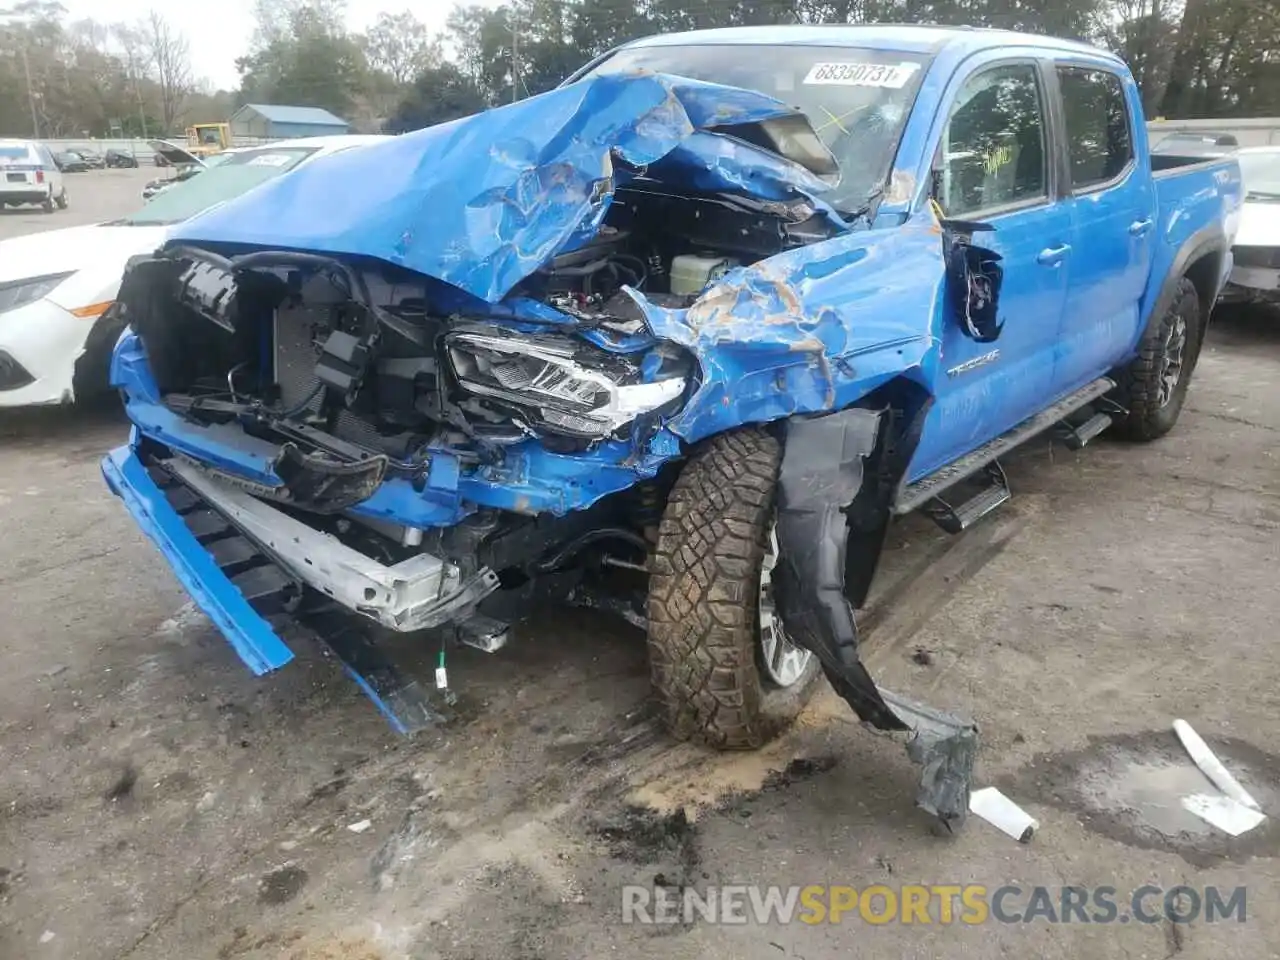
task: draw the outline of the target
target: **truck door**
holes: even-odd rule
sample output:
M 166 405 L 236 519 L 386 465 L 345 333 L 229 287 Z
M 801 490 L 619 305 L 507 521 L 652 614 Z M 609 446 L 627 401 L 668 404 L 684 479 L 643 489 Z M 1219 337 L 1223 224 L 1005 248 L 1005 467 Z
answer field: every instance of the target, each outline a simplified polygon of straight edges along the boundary
M 995 229 L 974 234 L 974 242 L 1000 255 L 1003 276 L 996 303 L 1001 332 L 993 342 L 978 342 L 955 314 L 944 320 L 941 369 L 934 387 L 935 399 L 909 472 L 911 481 L 952 461 L 1016 425 L 1053 400 L 1055 347 L 1065 301 L 1071 248 L 1071 216 L 1068 206 L 1057 201 L 1057 173 L 1048 118 L 1050 76 L 1045 65 L 1030 59 L 1012 59 L 997 50 L 953 78 L 943 102 L 949 104 L 939 131 L 935 159 L 935 198 L 947 218 L 982 222 Z
M 1064 136 L 1073 236 L 1068 291 L 1059 340 L 1058 378 L 1067 389 L 1074 389 L 1099 376 L 1125 358 L 1139 337 L 1140 303 L 1148 280 L 1154 240 L 1156 205 L 1149 163 L 1136 155 L 1134 117 L 1141 116 L 1137 88 L 1108 66 L 1058 61 L 1054 71 L 1063 106 Z

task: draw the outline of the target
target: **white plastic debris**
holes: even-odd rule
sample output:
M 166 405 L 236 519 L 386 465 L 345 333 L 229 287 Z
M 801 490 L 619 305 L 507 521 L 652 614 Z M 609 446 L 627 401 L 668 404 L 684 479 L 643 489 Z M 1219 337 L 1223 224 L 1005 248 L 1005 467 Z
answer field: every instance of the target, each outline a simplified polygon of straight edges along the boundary
M 1182 806 L 1210 824 L 1234 837 L 1242 834 L 1259 825 L 1265 818 L 1264 814 L 1240 803 L 1231 797 L 1223 795 L 1194 794 L 1181 798 Z
M 370 829 L 372 825 L 371 820 L 365 819 L 348 825 L 347 829 L 354 833 L 360 834 Z
M 1204 741 L 1187 722 L 1181 719 L 1174 719 L 1173 727 L 1179 738 L 1198 768 L 1225 794 L 1238 804 L 1256 811 L 1261 809 L 1257 802 L 1224 766 Z
M 56 936 L 54 932 L 46 929 L 39 938 L 39 944 L 46 944 L 52 941 Z
M 971 792 L 969 805 L 970 811 L 988 822 L 1019 842 L 1028 843 L 1040 824 L 995 787 L 988 787 Z

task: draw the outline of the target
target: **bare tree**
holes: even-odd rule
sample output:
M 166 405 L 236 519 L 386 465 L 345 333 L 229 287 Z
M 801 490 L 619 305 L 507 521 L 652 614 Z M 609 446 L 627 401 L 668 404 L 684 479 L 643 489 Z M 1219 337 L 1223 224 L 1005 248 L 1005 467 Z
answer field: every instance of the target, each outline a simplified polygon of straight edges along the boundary
M 120 58 L 128 85 L 137 104 L 138 116 L 144 138 L 154 131 L 148 131 L 146 118 L 148 110 L 143 93 L 143 82 L 149 72 L 149 54 L 147 50 L 146 38 L 140 28 L 122 24 L 114 24 L 111 29 L 120 51 Z M 161 135 L 169 131 L 160 131 Z
M 152 9 L 142 27 L 146 54 L 153 78 L 158 86 L 160 114 L 165 130 L 170 130 L 178 118 L 182 116 L 188 98 L 195 86 L 191 65 L 188 41 L 184 36 L 174 30 L 158 11 Z
M 398 14 L 380 13 L 375 23 L 368 30 L 365 40 L 366 55 L 371 66 L 386 73 L 397 87 L 402 87 L 414 79 L 420 72 L 437 65 L 442 58 L 440 43 L 429 36 L 427 28 L 408 10 Z

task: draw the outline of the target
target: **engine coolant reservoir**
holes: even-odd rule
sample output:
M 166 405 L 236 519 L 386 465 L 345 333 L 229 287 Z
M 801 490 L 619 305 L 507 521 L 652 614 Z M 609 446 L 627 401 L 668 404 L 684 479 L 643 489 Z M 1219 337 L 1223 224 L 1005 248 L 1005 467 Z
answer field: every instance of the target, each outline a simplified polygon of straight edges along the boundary
M 695 295 L 701 293 L 708 285 L 717 280 L 730 269 L 739 265 L 736 260 L 720 256 L 687 254 L 675 256 L 672 260 L 670 274 L 670 292 L 675 295 Z

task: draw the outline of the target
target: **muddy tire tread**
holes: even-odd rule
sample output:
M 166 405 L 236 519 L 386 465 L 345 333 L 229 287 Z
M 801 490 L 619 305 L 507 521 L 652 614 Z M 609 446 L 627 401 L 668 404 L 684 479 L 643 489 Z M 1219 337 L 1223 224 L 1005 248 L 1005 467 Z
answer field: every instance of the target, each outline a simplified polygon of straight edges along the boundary
M 718 749 L 751 749 L 761 746 L 790 722 L 813 690 L 812 678 L 805 678 L 796 689 L 764 691 L 756 659 L 759 577 L 765 552 L 782 452 L 780 441 L 761 428 L 746 428 L 715 436 L 703 444 L 685 465 L 672 490 L 661 522 L 650 581 L 648 641 L 652 682 L 668 729 L 678 740 L 696 739 Z

